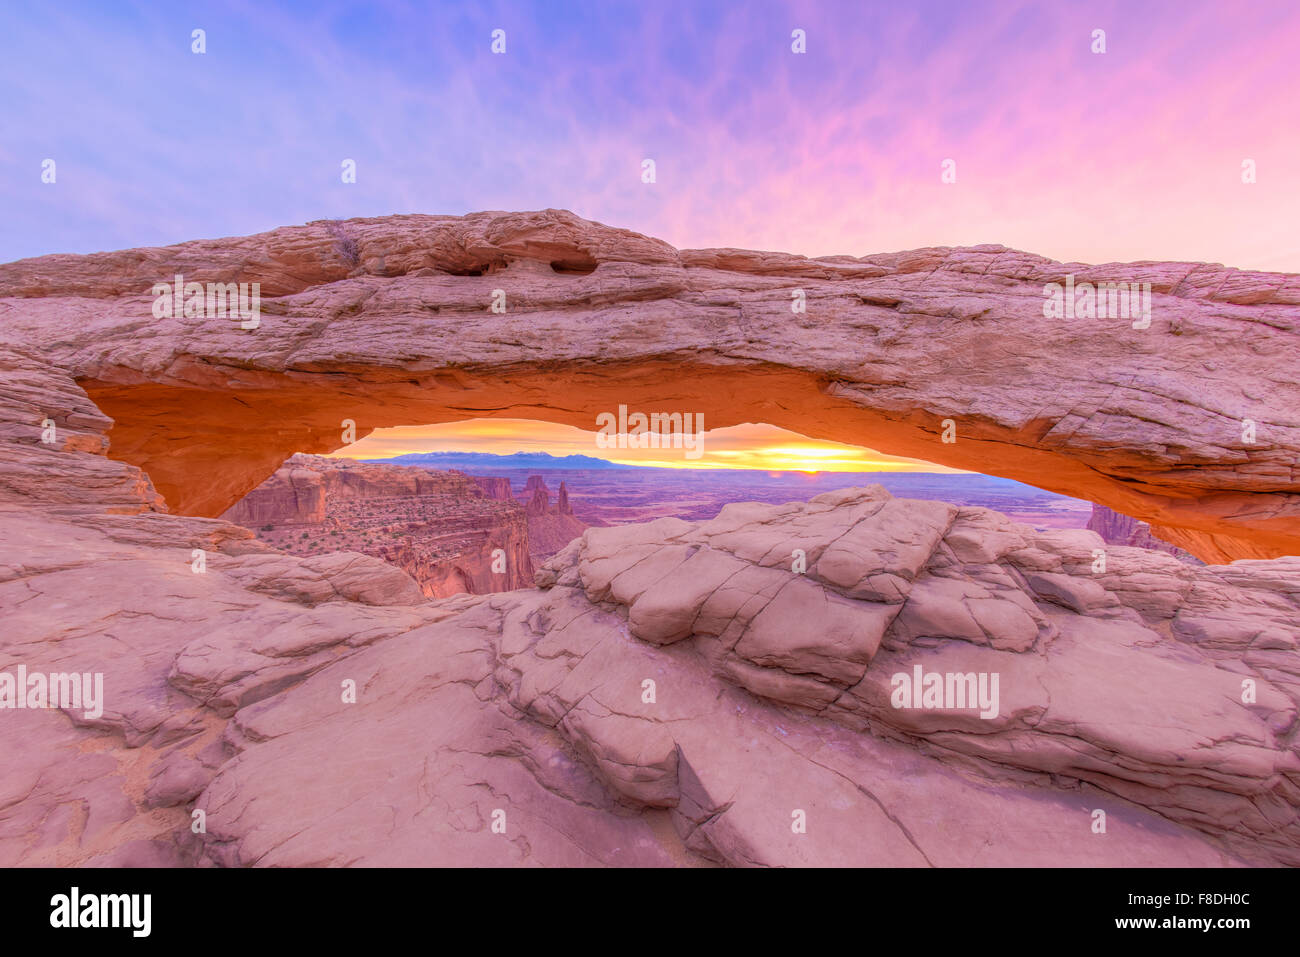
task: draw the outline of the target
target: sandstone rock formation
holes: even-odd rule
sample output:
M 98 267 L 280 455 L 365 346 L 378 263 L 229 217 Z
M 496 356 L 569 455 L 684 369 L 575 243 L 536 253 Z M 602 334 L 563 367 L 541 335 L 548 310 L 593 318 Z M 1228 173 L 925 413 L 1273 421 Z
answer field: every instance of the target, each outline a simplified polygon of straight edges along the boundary
M 524 493 L 526 499 L 525 510 L 527 518 L 532 552 L 535 562 L 539 563 L 547 559 L 566 546 L 586 528 L 586 524 L 574 516 L 565 483 L 561 481 L 556 503 L 552 505 L 550 501 L 550 491 L 541 475 L 531 475 L 526 482 Z
M 1141 548 L 1109 548 L 1104 572 L 1093 573 L 1098 536 L 1082 531 L 1037 532 L 986 509 L 895 499 L 878 486 L 821 495 L 804 505 L 729 505 L 711 522 L 687 523 L 666 518 L 644 526 L 593 529 L 540 572 L 539 580 L 564 596 L 567 588 L 624 618 L 633 639 L 676 649 L 714 679 L 871 737 L 900 741 L 989 781 L 1035 783 L 1075 790 L 1085 783 L 1158 811 L 1171 820 L 1215 834 L 1239 852 L 1300 864 L 1300 751 L 1294 739 L 1300 692 L 1300 559 L 1201 569 Z M 892 678 L 919 670 L 946 675 L 1000 675 L 1000 701 L 990 717 L 975 707 L 897 707 Z M 655 754 L 606 769 L 629 799 L 653 790 L 686 802 L 679 763 L 690 756 L 673 722 Z M 556 717 L 584 707 L 558 675 L 539 687 L 521 684 L 535 711 Z M 716 811 L 739 779 L 723 777 L 706 801 L 691 793 L 693 807 Z M 912 828 L 935 812 L 914 808 L 902 815 L 923 856 L 930 844 Z M 609 746 L 592 730 L 598 765 Z M 866 773 L 847 773 L 858 789 L 868 788 Z M 1243 703 L 1243 680 L 1252 682 L 1249 703 Z M 846 761 L 836 757 L 831 766 L 844 775 Z M 631 710 L 646 719 L 656 710 Z
M 513 497 L 509 478 L 503 477 L 471 476 L 472 480 L 484 491 L 488 498 L 499 501 L 512 501 Z
M 946 411 L 959 436 L 924 456 L 1065 487 L 1178 531 L 1203 556 L 1285 552 L 1294 540 L 1295 386 L 1283 345 L 1294 335 L 1295 280 L 1203 268 L 1123 267 L 1158 284 L 1151 339 L 1090 322 L 1046 328 L 1033 316 L 1033 285 L 1061 266 L 992 247 L 817 261 L 731 251 L 677 252 L 651 240 L 551 213 L 355 222 L 356 266 L 324 225 L 164 250 L 39 260 L 0 268 L 0 673 L 102 674 L 103 709 L 0 706 L 0 865 L 1179 865 L 1300 864 L 1300 558 L 1195 566 L 1153 550 L 1110 545 L 1088 530 L 1038 532 L 986 509 L 893 498 L 874 486 L 783 505 L 731 504 L 714 519 L 588 529 L 537 573 L 538 588 L 428 600 L 406 571 L 365 553 L 288 554 L 218 515 L 302 448 L 336 448 L 346 417 L 365 427 L 492 414 L 584 423 L 592 408 L 697 406 L 720 421 L 757 420 L 915 454 Z M 266 282 L 267 312 L 260 330 L 147 317 L 147 284 L 169 271 Z M 314 485 L 288 468 L 290 516 L 318 516 Z M 1259 441 L 1246 449 L 1216 435 L 1239 415 L 1255 419 Z M 478 302 L 505 282 L 515 312 L 493 317 Z M 808 315 L 785 313 L 792 281 L 808 292 Z M 997 702 L 950 698 L 964 687 L 992 690 Z M 917 701 L 895 697 L 919 674 Z
M 249 237 L 83 256 L 49 256 L 0 266 L 0 336 L 49 364 L 32 430 L 46 416 L 73 428 L 77 409 L 59 400 L 75 381 L 113 423 L 109 455 L 145 471 L 172 511 L 217 516 L 275 471 L 292 452 L 340 449 L 347 419 L 359 430 L 487 416 L 537 418 L 594 430 L 596 412 L 618 409 L 701 412 L 708 429 L 750 421 L 1015 479 L 1100 503 L 1150 523 L 1154 533 L 1209 562 L 1300 553 L 1300 391 L 1293 358 L 1300 321 L 1300 277 L 1179 263 L 1063 264 L 996 245 L 820 259 L 728 249 L 679 251 L 657 240 L 550 211 L 319 222 Z M 153 319 L 151 287 L 179 275 L 192 282 L 261 282 L 262 317 L 256 330 L 227 319 Z M 1152 284 L 1151 326 L 1135 330 L 1127 319 L 1045 319 L 1043 286 L 1071 275 L 1078 282 L 1134 281 Z M 488 311 L 497 288 L 506 294 L 506 314 Z M 944 442 L 945 420 L 953 423 L 955 441 Z M 807 312 L 791 311 L 802 292 Z
M 229 508 L 221 517 L 227 520 L 254 530 L 263 526 L 308 526 L 324 524 L 328 517 L 327 502 L 327 473 L 324 469 L 307 467 L 307 461 L 329 461 L 317 456 L 294 456 L 266 480 Z M 339 494 L 338 483 L 333 483 L 331 499 Z
M 1127 545 L 1161 551 L 1185 561 L 1197 564 L 1202 563 L 1189 553 L 1154 536 L 1148 524 L 1100 505 L 1094 504 L 1086 528 L 1095 532 L 1108 544 Z
M 412 575 L 426 597 L 443 597 L 463 592 L 480 593 L 507 591 L 531 585 L 534 575 L 528 525 L 532 520 L 516 502 L 492 500 L 477 481 L 457 472 L 372 464 L 297 454 L 267 480 L 225 512 L 223 518 L 253 530 L 267 543 L 295 554 L 310 555 L 352 550 L 384 559 Z
M 84 505 L 61 507 L 68 485 L 5 485 L 0 503 L 0 605 L 7 619 L 0 668 L 104 673 L 106 708 L 94 721 L 74 709 L 3 711 L 0 864 L 336 865 L 1220 865 L 1300 862 L 1295 728 L 1300 679 L 1295 646 L 1300 563 L 1290 559 L 1197 569 L 1150 550 L 1109 547 L 1106 573 L 1091 572 L 1098 537 L 1086 531 L 1038 533 L 984 509 L 893 499 L 879 487 L 825 494 L 806 504 L 728 506 L 715 520 L 590 529 L 538 574 L 543 589 L 426 601 L 406 574 L 368 555 L 283 555 L 229 522 L 120 509 L 132 469 L 83 450 L 28 447 L 49 471 L 79 483 Z M 1000 699 L 991 720 L 971 708 L 895 709 L 890 702 L 892 675 L 913 670 L 1000 674 Z M 21 409 L 21 389 L 0 389 L 0 410 Z M 207 551 L 206 571 L 193 572 L 193 548 Z M 1242 703 L 1243 679 L 1257 684 L 1251 704 Z M 1093 833 L 1097 810 L 1106 812 L 1106 833 Z M 103 422 L 86 421 L 85 445 Z

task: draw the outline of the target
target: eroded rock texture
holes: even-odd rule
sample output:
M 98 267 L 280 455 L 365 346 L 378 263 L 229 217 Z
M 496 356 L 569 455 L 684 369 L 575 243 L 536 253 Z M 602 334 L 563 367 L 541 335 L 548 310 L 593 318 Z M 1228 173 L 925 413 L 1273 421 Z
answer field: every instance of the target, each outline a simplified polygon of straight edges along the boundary
M 152 488 L 136 468 L 103 457 L 105 421 L 70 384 L 64 401 L 83 410 L 55 448 L 14 425 L 31 417 L 31 384 L 50 373 L 38 357 L 8 354 L 3 361 L 0 607 L 5 617 L 0 670 L 102 672 L 106 688 L 103 715 L 33 709 L 3 711 L 0 864 L 942 865 L 1299 863 L 1296 624 L 1300 567 L 1294 559 L 1196 568 L 1150 550 L 1106 546 L 1090 531 L 1038 533 L 988 510 L 895 499 L 877 487 L 832 493 L 803 504 L 728 506 L 715 520 L 590 529 L 539 572 L 540 589 L 427 601 L 403 571 L 364 554 L 285 555 L 225 521 L 158 513 Z M 971 708 L 895 709 L 892 675 L 922 671 L 1000 675 L 995 716 Z M 192 832 L 193 811 L 204 811 L 206 831 Z M 194 572 L 194 549 L 206 552 L 205 572 Z M 1093 832 L 1097 810 L 1106 811 L 1106 833 Z
M 480 482 L 459 472 L 365 463 L 296 454 L 270 477 L 221 516 L 255 531 L 267 543 L 294 554 L 315 555 L 352 550 L 384 559 L 411 574 L 427 597 L 444 597 L 461 592 L 480 593 L 507 591 L 533 584 L 531 516 L 507 495 L 507 501 L 494 500 Z
M 566 485 L 561 481 L 554 505 L 550 500 L 550 490 L 542 476 L 532 474 L 526 483 L 525 494 L 528 498 L 525 507 L 528 523 L 530 547 L 535 563 L 539 564 L 549 558 L 567 545 L 588 526 L 573 514 Z
M 1195 569 L 1167 555 L 1135 548 L 1101 548 L 1106 564 L 1097 572 L 1100 538 L 1087 531 L 1037 532 L 989 510 L 896 499 L 877 486 L 820 495 L 809 503 L 728 505 L 714 521 L 692 524 L 666 519 L 642 526 L 590 530 L 541 573 L 540 581 L 625 616 L 631 638 L 675 649 L 722 683 L 739 685 L 761 701 L 789 704 L 841 727 L 901 742 L 994 781 L 1020 780 L 1077 792 L 1082 782 L 1156 810 L 1169 819 L 1218 833 L 1231 847 L 1267 851 L 1294 863 L 1300 835 L 1300 762 L 1294 742 L 1300 687 L 1296 622 L 1300 614 L 1300 559 Z M 1000 676 L 995 716 L 979 709 L 895 707 L 893 675 L 911 676 L 918 667 L 925 673 Z M 562 695 L 539 706 L 558 715 L 579 704 Z M 1251 680 L 1250 704 L 1243 703 L 1243 679 Z
M 1036 532 L 985 509 L 894 499 L 875 486 L 784 505 L 733 504 L 712 520 L 589 529 L 538 572 L 539 588 L 428 600 L 408 573 L 371 555 L 288 555 L 217 515 L 299 450 L 335 448 L 344 417 L 364 428 L 481 415 L 536 416 L 586 426 L 594 408 L 703 409 L 715 425 L 750 419 L 1004 474 L 1104 501 L 1171 529 L 1204 557 L 1279 553 L 1294 543 L 1294 280 L 1204 267 L 1108 267 L 1152 279 L 1157 294 L 1149 331 L 1089 323 L 1042 325 L 1037 285 L 1069 268 L 995 247 L 818 261 L 732 251 L 678 252 L 655 242 L 553 212 L 320 224 L 244 240 L 11 264 L 0 277 L 0 672 L 102 673 L 104 708 L 0 710 L 0 864 L 1217 865 L 1299 863 L 1300 559 L 1194 566 L 1151 550 L 1106 545 L 1091 531 Z M 268 307 L 261 328 L 148 317 L 147 285 L 171 273 L 264 281 Z M 920 674 L 997 676 L 997 706 L 895 707 L 896 680 Z M 508 288 L 512 312 L 496 317 L 485 310 L 491 288 Z M 1257 422 L 1258 444 L 1238 445 L 1238 416 Z M 808 314 L 788 313 L 792 283 L 808 291 Z M 941 416 L 958 422 L 958 442 L 938 442 Z
M 1086 528 L 1096 532 L 1108 544 L 1128 545 L 1162 551 L 1188 562 L 1198 563 L 1199 559 L 1182 549 L 1153 535 L 1149 524 L 1094 503 Z
M 707 429 L 753 421 L 1019 480 L 1099 503 L 1148 522 L 1155 534 L 1210 562 L 1300 553 L 1300 378 L 1296 374 L 1300 277 L 1186 263 L 1062 264 L 999 246 L 923 249 L 900 253 L 817 259 L 731 249 L 677 250 L 660 241 L 549 211 L 321 222 L 252 236 L 85 256 L 51 256 L 0 266 L 0 327 L 5 341 L 31 349 L 76 382 L 114 422 L 110 455 L 146 472 L 173 511 L 218 516 L 297 451 L 324 452 L 342 447 L 345 419 L 363 435 L 373 428 L 491 416 L 544 419 L 594 430 L 596 414 L 626 405 L 633 410 L 702 413 Z M 239 319 L 154 319 L 151 286 L 180 274 L 188 282 L 260 282 L 262 316 L 257 329 L 242 329 Z M 1152 290 L 1150 328 L 1135 330 L 1127 319 L 1045 319 L 1043 286 L 1071 275 L 1078 282 L 1149 282 Z M 47 388 L 25 429 L 47 416 L 75 428 L 64 385 Z M 506 313 L 490 312 L 495 290 L 505 293 Z M 954 423 L 956 442 L 942 442 L 945 419 Z M 807 312 L 791 311 L 801 292 Z

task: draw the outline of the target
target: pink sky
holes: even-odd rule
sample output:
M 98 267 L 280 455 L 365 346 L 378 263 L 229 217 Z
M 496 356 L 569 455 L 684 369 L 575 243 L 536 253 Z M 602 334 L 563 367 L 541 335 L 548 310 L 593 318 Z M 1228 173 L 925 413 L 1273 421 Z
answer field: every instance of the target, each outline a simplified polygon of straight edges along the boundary
M 251 233 L 320 218 L 558 207 L 688 247 L 715 246 L 858 255 L 927 246 L 999 243 L 1066 261 L 1190 260 L 1300 273 L 1300 4 L 1294 1 L 1110 0 L 1064 3 L 1003 0 L 915 0 L 907 3 L 662 0 L 653 4 L 494 1 L 472 4 L 229 1 L 201 6 L 68 0 L 55 6 L 0 8 L 0 32 L 9 40 L 0 86 L 7 121 L 0 143 L 0 261 L 55 252 L 85 252 Z M 784 434 L 744 427 L 711 437 L 713 464 L 786 460 L 855 466 L 861 451 L 818 448 Z M 434 447 L 484 450 L 500 437 L 468 423 L 423 435 Z M 565 451 L 590 439 L 517 424 L 517 447 Z M 362 454 L 384 454 L 412 436 L 369 439 Z M 40 180 L 45 158 L 58 161 L 57 184 Z M 357 161 L 357 183 L 340 180 L 343 158 Z M 491 34 L 500 28 L 508 36 L 505 54 L 491 52 Z M 194 28 L 206 30 L 206 53 L 190 49 Z M 1258 182 L 1242 183 L 1242 161 L 1254 160 Z M 656 161 L 656 183 L 640 180 L 645 158 Z M 940 182 L 945 159 L 956 163 L 956 183 Z M 806 53 L 790 49 L 795 28 L 806 32 Z M 1091 52 L 1097 29 L 1105 30 L 1106 53 Z
M 0 16 L 11 51 L 0 84 L 9 122 L 0 143 L 0 197 L 9 227 L 0 238 L 0 260 L 57 252 L 82 252 L 248 233 L 320 218 L 557 207 L 689 247 L 720 245 L 818 254 L 863 254 L 934 245 L 999 243 L 1068 261 L 1191 260 L 1300 273 L 1300 81 L 1300 5 L 1291 0 L 1231 4 L 1204 0 L 1111 0 L 1070 3 L 952 0 L 891 3 L 672 2 L 629 4 L 489 2 L 471 4 L 223 3 L 188 11 L 161 4 L 102 6 L 71 0 L 35 16 L 10 6 Z M 47 156 L 60 162 L 57 186 L 40 182 L 40 164 Z M 207 53 L 190 53 L 190 30 L 207 29 Z M 357 183 L 340 182 L 341 159 L 357 160 Z M 507 31 L 507 53 L 490 53 L 490 34 Z M 657 183 L 639 179 L 645 157 L 657 161 Z M 956 161 L 957 183 L 939 182 L 944 159 Z M 1241 183 L 1244 159 L 1256 161 L 1258 183 Z M 807 53 L 790 51 L 795 27 L 807 33 Z M 1106 53 L 1090 52 L 1094 29 L 1106 30 Z

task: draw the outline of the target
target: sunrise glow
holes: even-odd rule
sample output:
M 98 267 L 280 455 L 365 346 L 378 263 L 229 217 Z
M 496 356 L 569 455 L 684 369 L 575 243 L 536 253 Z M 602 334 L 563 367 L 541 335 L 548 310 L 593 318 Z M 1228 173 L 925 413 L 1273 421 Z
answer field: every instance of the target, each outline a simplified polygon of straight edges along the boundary
M 436 425 L 379 429 L 333 455 L 359 459 L 382 459 L 410 453 L 450 451 L 508 455 L 517 452 L 544 452 L 555 456 L 584 455 L 622 464 L 668 468 L 719 469 L 820 472 L 910 471 L 915 472 L 955 472 L 960 471 L 924 461 L 887 455 L 871 449 L 812 439 L 769 425 L 748 424 L 707 431 L 703 435 L 703 456 L 691 460 L 675 449 L 645 449 L 603 450 L 596 445 L 596 433 L 554 423 L 511 419 L 479 419 Z

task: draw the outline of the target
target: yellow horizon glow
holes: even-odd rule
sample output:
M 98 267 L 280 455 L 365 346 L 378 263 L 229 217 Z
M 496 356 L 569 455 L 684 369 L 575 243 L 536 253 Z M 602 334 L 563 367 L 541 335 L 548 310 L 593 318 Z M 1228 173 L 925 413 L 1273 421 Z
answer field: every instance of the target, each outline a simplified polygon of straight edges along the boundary
M 618 464 L 666 468 L 801 472 L 864 472 L 881 471 L 963 473 L 956 469 L 921 460 L 889 455 L 868 448 L 815 439 L 770 425 L 749 423 L 701 433 L 703 454 L 697 459 L 686 459 L 686 449 L 601 449 L 596 442 L 596 432 L 544 421 L 519 419 L 474 419 L 442 424 L 379 429 L 347 447 L 330 454 L 334 457 L 358 459 L 382 459 L 420 452 L 472 452 L 507 455 L 517 452 L 546 452 L 555 456 L 584 455 Z

